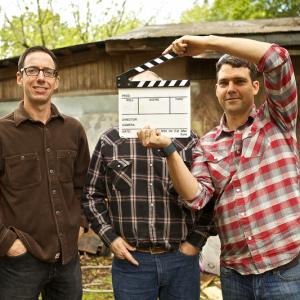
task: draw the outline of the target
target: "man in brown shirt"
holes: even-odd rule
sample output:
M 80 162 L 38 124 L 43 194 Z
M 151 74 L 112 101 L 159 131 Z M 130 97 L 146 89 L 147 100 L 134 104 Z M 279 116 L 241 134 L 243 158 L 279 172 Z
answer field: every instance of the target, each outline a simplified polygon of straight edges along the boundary
M 89 152 L 86 136 L 83 128 L 77 120 L 61 114 L 51 102 L 51 96 L 59 84 L 57 61 L 53 53 L 44 47 L 37 46 L 27 49 L 19 59 L 17 77 L 17 83 L 23 90 L 23 100 L 15 111 L 0 120 L 0 300 L 35 299 L 42 293 L 43 299 L 72 300 L 81 299 L 82 294 L 80 266 L 79 261 L 77 243 L 79 235 L 87 225 L 81 210 L 81 198 L 82 188 L 89 161 Z

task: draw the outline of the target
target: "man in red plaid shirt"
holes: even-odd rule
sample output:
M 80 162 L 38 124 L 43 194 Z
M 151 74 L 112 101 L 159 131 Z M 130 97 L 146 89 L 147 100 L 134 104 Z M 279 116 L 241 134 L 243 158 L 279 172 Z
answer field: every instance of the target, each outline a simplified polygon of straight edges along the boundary
M 297 105 L 297 89 L 292 64 L 287 50 L 277 45 L 246 39 L 211 36 L 185 36 L 173 42 L 164 52 L 173 51 L 182 56 L 189 55 L 197 55 L 208 49 L 225 53 L 217 63 L 217 74 L 216 95 L 224 113 L 219 125 L 200 139 L 193 153 L 193 165 L 190 173 L 171 143 L 170 139 L 149 128 L 142 129 L 138 135 L 146 147 L 161 147 L 168 156 L 167 161 L 174 186 L 186 205 L 193 209 L 202 209 L 209 201 L 215 201 L 215 216 L 214 221 L 221 240 L 221 278 L 223 298 L 228 300 L 261 299 L 279 300 L 286 299 L 300 299 L 300 266 L 299 261 L 300 239 L 300 206 L 299 177 L 300 171 L 296 135 Z M 256 63 L 258 71 L 263 72 L 266 100 L 257 110 L 254 103 L 254 98 L 259 89 L 259 83 L 256 79 Z

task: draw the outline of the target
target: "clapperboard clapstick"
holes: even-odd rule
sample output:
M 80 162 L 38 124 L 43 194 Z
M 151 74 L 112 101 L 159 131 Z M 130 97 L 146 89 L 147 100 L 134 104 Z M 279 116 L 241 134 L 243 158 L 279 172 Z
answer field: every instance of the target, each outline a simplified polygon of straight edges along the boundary
M 172 137 L 187 137 L 190 133 L 190 80 L 156 80 L 134 81 L 128 80 L 132 77 L 177 57 L 175 53 L 172 52 L 156 58 L 129 70 L 117 76 L 117 84 L 119 95 L 119 126 L 120 136 L 128 138 L 134 138 L 139 129 L 147 125 L 160 130 L 165 135 Z

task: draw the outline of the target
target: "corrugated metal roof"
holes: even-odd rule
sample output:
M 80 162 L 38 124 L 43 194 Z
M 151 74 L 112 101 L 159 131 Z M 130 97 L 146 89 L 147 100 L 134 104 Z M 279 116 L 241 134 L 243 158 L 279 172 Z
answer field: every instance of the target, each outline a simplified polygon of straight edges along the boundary
M 229 21 L 203 22 L 184 24 L 177 24 L 155 25 L 142 27 L 121 35 L 110 38 L 109 40 L 123 40 L 136 39 L 155 38 L 188 35 L 204 35 L 215 34 L 224 35 L 247 34 L 266 34 L 270 33 L 295 32 L 300 32 L 300 17 L 296 17 L 294 18 L 261 19 L 251 20 Z

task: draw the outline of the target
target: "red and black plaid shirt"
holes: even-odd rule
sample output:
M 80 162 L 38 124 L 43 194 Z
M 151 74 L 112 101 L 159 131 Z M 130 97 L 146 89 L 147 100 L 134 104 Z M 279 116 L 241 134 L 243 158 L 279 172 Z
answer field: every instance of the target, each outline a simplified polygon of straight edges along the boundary
M 254 107 L 246 123 L 235 131 L 230 131 L 226 126 L 225 117 L 221 119 L 221 124 L 202 138 L 194 152 L 194 162 L 192 168 L 192 172 L 199 182 L 199 189 L 197 195 L 190 204 L 194 208 L 198 209 L 204 207 L 212 198 L 217 199 L 215 210 L 216 226 L 222 242 L 221 261 L 224 266 L 234 269 L 242 274 L 259 274 L 287 263 L 300 253 L 300 204 L 299 181 L 299 165 L 296 135 L 297 103 L 297 94 L 295 78 L 290 58 L 286 50 L 273 44 L 258 64 L 259 71 L 263 72 L 267 97 L 266 101 L 257 111 Z

